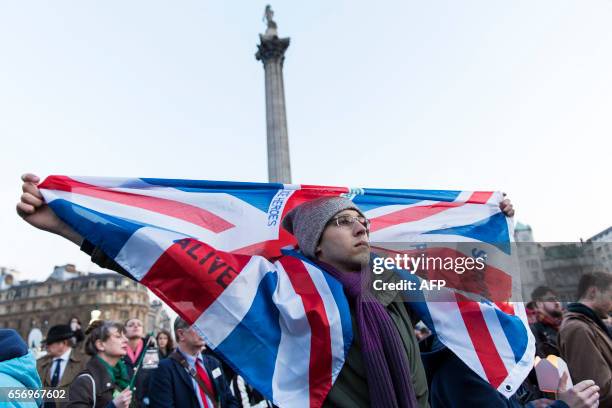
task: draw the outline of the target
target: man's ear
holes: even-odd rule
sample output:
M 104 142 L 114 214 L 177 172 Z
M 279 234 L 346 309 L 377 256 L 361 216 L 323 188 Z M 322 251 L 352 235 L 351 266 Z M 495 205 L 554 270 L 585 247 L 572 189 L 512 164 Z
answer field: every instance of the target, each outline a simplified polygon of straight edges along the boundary
M 586 298 L 590 300 L 592 300 L 596 298 L 598 290 L 597 287 L 593 286 L 589 288 L 586 293 Z

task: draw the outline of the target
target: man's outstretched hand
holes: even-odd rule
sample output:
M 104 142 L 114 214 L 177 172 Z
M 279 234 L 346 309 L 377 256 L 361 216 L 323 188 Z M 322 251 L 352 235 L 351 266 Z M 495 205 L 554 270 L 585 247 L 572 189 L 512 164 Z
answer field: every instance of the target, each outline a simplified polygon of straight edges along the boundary
M 58 218 L 54 212 L 46 204 L 43 197 L 38 188 L 38 183 L 41 181 L 39 177 L 30 173 L 26 173 L 21 178 L 23 182 L 22 187 L 23 194 L 16 207 L 18 215 L 31 225 L 39 229 L 53 233 L 64 237 L 78 245 L 81 245 L 83 239 L 80 235 L 64 222 Z
M 506 193 L 503 193 L 504 199 L 500 204 L 499 206 L 502 211 L 505 215 L 509 217 L 513 217 L 515 213 L 513 206 L 511 202 L 508 198 L 504 198 L 506 197 Z

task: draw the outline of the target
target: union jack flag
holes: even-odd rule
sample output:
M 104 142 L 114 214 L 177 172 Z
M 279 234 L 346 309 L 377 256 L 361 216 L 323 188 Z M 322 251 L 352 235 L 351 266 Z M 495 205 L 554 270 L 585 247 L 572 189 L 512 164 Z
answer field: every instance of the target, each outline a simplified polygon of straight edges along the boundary
M 121 266 L 136 280 L 145 285 L 198 330 L 211 348 L 266 397 L 282 407 L 320 407 L 343 366 L 352 341 L 350 312 L 341 285 L 319 266 L 292 249 L 296 243 L 294 237 L 281 227 L 282 217 L 294 207 L 314 198 L 342 195 L 351 198 L 371 221 L 370 241 L 380 244 L 380 251 L 390 251 L 395 243 L 426 243 L 435 250 L 451 251 L 444 242 L 476 242 L 487 245 L 491 278 L 502 288 L 495 299 L 474 302 L 457 281 L 449 289 L 412 294 L 411 305 L 439 338 L 473 370 L 508 398 L 513 394 L 533 366 L 534 343 L 522 304 L 507 302 L 516 283 L 510 270 L 512 222 L 500 212 L 501 193 L 433 190 L 401 190 L 189 180 L 138 178 L 106 178 L 50 176 L 39 186 L 46 201 L 57 215 Z M 404 278 L 419 281 L 420 276 L 408 274 Z

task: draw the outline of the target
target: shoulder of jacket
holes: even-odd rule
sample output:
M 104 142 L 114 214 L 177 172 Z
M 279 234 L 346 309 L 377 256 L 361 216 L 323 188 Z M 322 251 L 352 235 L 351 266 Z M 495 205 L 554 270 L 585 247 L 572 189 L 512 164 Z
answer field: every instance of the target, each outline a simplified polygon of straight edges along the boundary
M 71 352 L 70 357 L 69 359 L 73 361 L 78 363 L 82 362 L 86 362 L 89 360 L 86 358 L 90 356 L 88 356 L 78 350 L 74 348 L 73 348 Z
M 52 357 L 49 355 L 45 355 L 37 360 L 36 363 L 37 368 L 40 369 L 46 366 L 52 361 Z
M 573 314 L 565 317 L 565 318 L 560 328 L 559 333 L 562 334 L 579 331 L 592 331 L 592 323 L 584 316 L 580 314 Z

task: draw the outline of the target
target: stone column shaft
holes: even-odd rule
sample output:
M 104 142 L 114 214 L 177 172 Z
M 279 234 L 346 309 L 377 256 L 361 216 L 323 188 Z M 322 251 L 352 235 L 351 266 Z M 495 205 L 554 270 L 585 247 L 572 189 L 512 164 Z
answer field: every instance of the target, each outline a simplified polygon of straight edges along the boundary
M 290 159 L 283 77 L 283 68 L 284 54 L 289 44 L 289 38 L 280 39 L 276 36 L 271 37 L 260 36 L 262 42 L 258 45 L 259 50 L 256 55 L 256 59 L 263 61 L 265 76 L 266 112 L 267 134 L 268 174 L 270 182 L 291 183 Z

